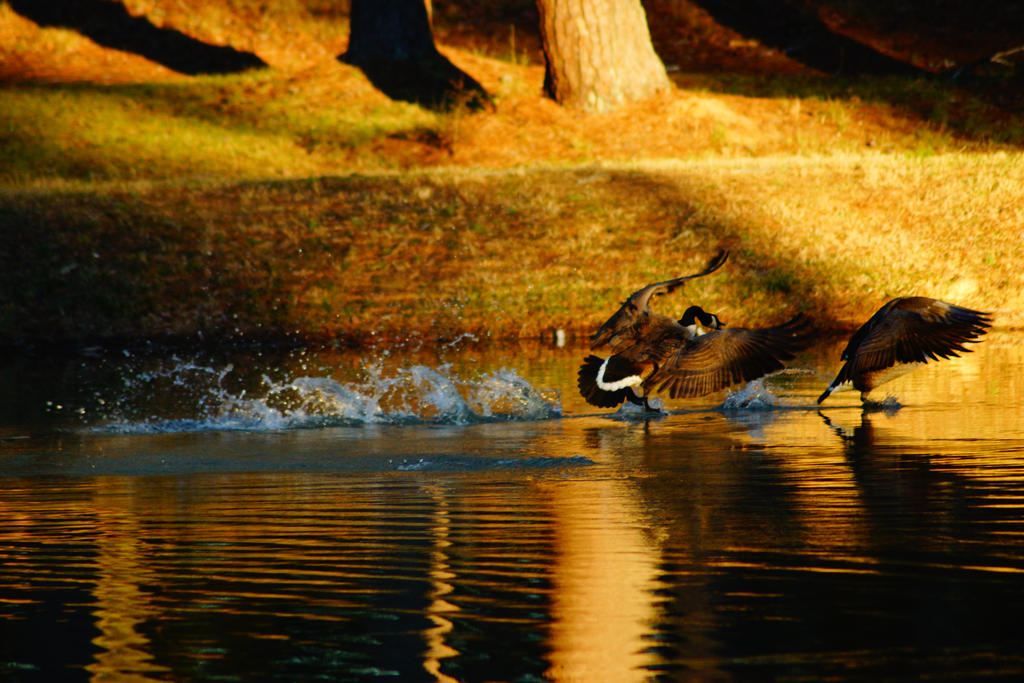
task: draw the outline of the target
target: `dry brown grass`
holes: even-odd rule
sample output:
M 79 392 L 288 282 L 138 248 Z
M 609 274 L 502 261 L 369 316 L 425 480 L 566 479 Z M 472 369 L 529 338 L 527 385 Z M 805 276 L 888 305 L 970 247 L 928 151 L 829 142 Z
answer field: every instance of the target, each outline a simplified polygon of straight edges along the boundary
M 1017 154 L 995 153 L 987 155 L 954 154 L 911 160 L 881 154 L 834 156 L 824 159 L 763 159 L 730 163 L 709 162 L 687 170 L 694 194 L 707 201 L 715 218 L 742 235 L 742 249 L 773 255 L 788 267 L 795 282 L 812 283 L 802 294 L 822 303 L 836 320 L 852 322 L 863 319 L 887 298 L 919 292 L 996 312 L 1001 324 L 1020 326 L 1024 280 L 1018 267 L 1024 254 L 1024 211 L 1018 202 L 1024 183 L 1024 158 Z

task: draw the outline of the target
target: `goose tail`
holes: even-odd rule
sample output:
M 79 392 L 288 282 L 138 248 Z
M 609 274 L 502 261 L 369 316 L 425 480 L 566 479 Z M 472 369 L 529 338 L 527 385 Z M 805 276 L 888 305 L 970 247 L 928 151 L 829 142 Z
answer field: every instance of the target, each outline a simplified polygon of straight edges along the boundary
M 606 361 L 595 355 L 590 355 L 585 358 L 578 371 L 578 387 L 583 398 L 591 405 L 602 408 L 615 408 L 629 398 L 632 390 L 628 385 L 611 391 L 598 387 L 598 378 Z

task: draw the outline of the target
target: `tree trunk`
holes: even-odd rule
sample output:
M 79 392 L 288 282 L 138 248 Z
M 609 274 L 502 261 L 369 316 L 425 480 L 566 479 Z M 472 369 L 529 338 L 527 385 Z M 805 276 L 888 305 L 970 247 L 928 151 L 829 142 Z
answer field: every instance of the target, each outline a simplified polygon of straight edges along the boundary
M 377 88 L 393 99 L 413 102 L 432 108 L 447 108 L 457 104 L 479 106 L 488 102 L 488 94 L 477 81 L 457 67 L 436 49 L 431 28 L 428 6 L 424 0 L 352 0 L 350 14 L 350 34 L 348 50 L 337 59 L 360 68 Z
M 562 105 L 595 112 L 612 110 L 626 103 L 644 99 L 671 87 L 664 66 L 653 49 L 644 11 L 639 0 L 537 0 L 546 61 L 545 92 Z

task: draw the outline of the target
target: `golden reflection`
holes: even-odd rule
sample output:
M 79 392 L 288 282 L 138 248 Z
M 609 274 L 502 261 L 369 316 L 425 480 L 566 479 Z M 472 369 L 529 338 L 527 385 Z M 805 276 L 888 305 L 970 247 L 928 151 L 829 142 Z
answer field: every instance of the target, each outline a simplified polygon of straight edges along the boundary
M 445 615 L 458 611 L 458 607 L 444 598 L 454 590 L 452 582 L 458 576 L 451 570 L 447 549 L 452 545 L 449 539 L 451 526 L 448 505 L 448 496 L 441 486 L 431 485 L 426 487 L 426 492 L 434 500 L 433 517 L 430 531 L 433 545 L 430 555 L 429 577 L 431 588 L 429 595 L 431 601 L 427 608 L 427 618 L 435 625 L 425 631 L 424 635 L 427 645 L 423 665 L 425 670 L 441 683 L 457 683 L 457 680 L 440 671 L 442 660 L 460 655 L 459 651 L 446 644 L 445 637 L 453 630 L 453 624 Z
M 927 442 L 929 448 L 941 455 L 949 446 L 954 453 L 958 441 L 993 434 L 1017 438 L 1024 438 L 1024 402 L 1018 400 L 1024 390 L 1024 377 L 1014 369 L 1021 367 L 1022 347 L 1010 343 L 1017 338 L 993 332 L 983 342 L 970 346 L 974 351 L 960 357 L 928 364 L 878 389 L 872 398 L 878 400 L 893 397 L 897 409 L 881 413 L 875 420 L 878 427 L 883 427 L 888 440 Z M 852 393 L 832 406 L 822 406 L 822 411 L 830 416 L 861 410 L 860 400 Z
M 946 460 L 963 474 L 990 476 L 1000 471 L 1000 465 L 1015 471 L 1020 467 L 1019 452 L 1013 448 L 1000 448 L 1000 442 L 1010 447 L 1024 439 L 1024 402 L 1019 400 L 1022 381 L 1018 372 L 1007 372 L 1009 350 L 1021 355 L 1018 349 L 1001 349 L 999 353 L 985 353 L 989 346 L 977 345 L 976 352 L 944 363 L 930 364 L 892 383 L 892 394 L 897 402 L 894 409 L 864 413 L 866 421 L 861 423 L 859 417 L 863 411 L 860 406 L 841 408 L 837 411 L 822 410 L 836 426 L 844 428 L 851 437 L 856 436 L 859 443 L 847 442 L 847 446 L 855 445 L 863 453 L 871 452 L 876 441 L 891 450 L 895 447 Z M 1018 367 L 1022 364 L 1018 361 L 1011 365 Z
M 644 669 L 657 663 L 658 657 L 646 649 L 652 643 L 644 638 L 650 634 L 658 613 L 655 592 L 659 585 L 659 552 L 637 524 L 643 517 L 624 482 L 613 480 L 577 480 L 563 483 L 551 490 L 556 530 L 556 555 L 552 570 L 553 581 L 550 668 L 546 674 L 556 681 L 621 682 L 647 680 L 651 672 Z
M 140 531 L 135 511 L 121 508 L 120 502 L 133 502 L 132 489 L 127 480 L 112 480 L 98 493 L 95 502 L 98 579 L 93 591 L 96 601 L 94 614 L 99 635 L 92 642 L 101 649 L 94 655 L 94 662 L 86 666 L 94 683 L 109 681 L 140 683 L 161 680 L 147 674 L 164 674 L 170 669 L 153 663 L 149 639 L 137 630 L 139 625 L 158 616 L 158 609 L 151 604 L 150 597 L 138 584 L 152 577 L 140 541 Z

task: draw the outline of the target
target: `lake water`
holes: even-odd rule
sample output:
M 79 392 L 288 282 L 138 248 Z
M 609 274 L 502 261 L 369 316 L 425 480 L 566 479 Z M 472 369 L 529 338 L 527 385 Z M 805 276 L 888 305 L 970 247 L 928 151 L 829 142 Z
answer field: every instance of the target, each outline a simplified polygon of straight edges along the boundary
M 668 414 L 651 419 L 589 408 L 575 392 L 575 371 L 586 350 L 531 345 L 481 348 L 468 343 L 434 351 L 312 352 L 237 351 L 227 354 L 98 353 L 74 358 L 16 357 L 0 361 L 0 679 L 15 681 L 645 681 L 1023 679 L 1024 661 L 1024 335 L 995 331 L 963 358 L 930 365 L 882 388 L 895 396 L 884 411 L 864 412 L 855 393 L 833 395 L 820 410 L 813 402 L 838 368 L 839 340 L 799 357 L 790 370 L 734 394 L 667 403 Z

